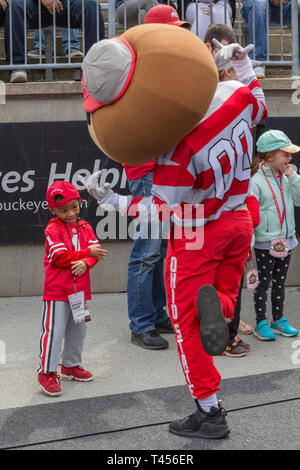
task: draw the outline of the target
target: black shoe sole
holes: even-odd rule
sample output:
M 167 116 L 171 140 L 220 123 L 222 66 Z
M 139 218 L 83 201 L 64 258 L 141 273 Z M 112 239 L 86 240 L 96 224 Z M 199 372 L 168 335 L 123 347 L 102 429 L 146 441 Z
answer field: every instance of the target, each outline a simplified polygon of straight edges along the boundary
M 184 431 L 179 431 L 175 430 L 170 427 L 169 428 L 169 432 L 176 435 L 189 438 L 210 439 L 219 439 L 227 437 L 230 433 L 230 429 L 229 428 L 221 430 L 217 433 L 209 435 L 202 433 L 199 431 L 190 431 L 192 432 Z
M 196 307 L 197 305 L 197 312 L 200 322 L 200 336 L 202 345 L 207 354 L 212 356 L 219 355 L 225 351 L 229 341 L 229 330 L 223 315 L 220 300 L 216 290 L 212 285 L 204 285 L 199 289 L 198 293 Z
M 138 338 L 134 337 L 131 337 L 131 343 L 141 347 L 148 350 L 159 350 L 166 349 L 169 347 L 169 343 L 167 342 L 163 344 L 157 345 L 148 345 L 146 344 Z

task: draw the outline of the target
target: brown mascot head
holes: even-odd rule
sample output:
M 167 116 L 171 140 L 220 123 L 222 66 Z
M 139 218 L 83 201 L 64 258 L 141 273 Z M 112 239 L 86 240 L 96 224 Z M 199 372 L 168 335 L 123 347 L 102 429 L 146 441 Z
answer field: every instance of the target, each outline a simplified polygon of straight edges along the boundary
M 218 73 L 214 62 L 207 48 L 199 38 L 184 28 L 163 24 L 145 24 L 131 28 L 119 37 L 101 41 L 93 45 L 87 54 L 83 64 L 83 81 L 84 105 L 88 115 L 89 129 L 92 139 L 107 156 L 116 161 L 132 165 L 138 165 L 149 161 L 174 147 L 204 116 L 212 100 L 218 81 Z

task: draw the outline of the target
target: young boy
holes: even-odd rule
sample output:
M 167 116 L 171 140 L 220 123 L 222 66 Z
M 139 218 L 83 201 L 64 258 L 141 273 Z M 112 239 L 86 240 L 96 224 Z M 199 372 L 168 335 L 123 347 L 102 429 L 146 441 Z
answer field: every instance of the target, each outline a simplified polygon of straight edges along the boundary
M 64 348 L 62 356 L 61 375 L 63 379 L 85 382 L 93 380 L 92 374 L 80 367 L 87 322 L 75 322 L 68 297 L 76 292 L 84 292 L 84 301 L 81 307 L 86 307 L 86 301 L 91 299 L 89 271 L 100 259 L 104 259 L 107 251 L 102 249 L 89 223 L 78 219 L 80 211 L 80 196 L 76 188 L 70 183 L 63 181 L 56 181 L 49 187 L 46 196 L 50 212 L 55 217 L 50 220 L 45 231 L 46 242 L 45 247 L 46 252 L 44 257 L 45 275 L 42 318 L 42 325 L 40 343 L 40 364 L 38 370 L 38 380 L 44 393 L 49 396 L 57 396 L 61 394 L 60 381 L 57 371 L 61 354 L 62 344 L 64 339 Z

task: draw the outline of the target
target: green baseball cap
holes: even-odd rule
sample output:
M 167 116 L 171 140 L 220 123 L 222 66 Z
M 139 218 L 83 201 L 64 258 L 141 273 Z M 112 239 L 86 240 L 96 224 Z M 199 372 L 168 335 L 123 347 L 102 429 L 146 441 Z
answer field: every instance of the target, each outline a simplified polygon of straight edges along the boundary
M 285 151 L 289 153 L 295 153 L 300 151 L 300 147 L 292 143 L 290 139 L 282 131 L 278 130 L 269 130 L 260 136 L 257 142 L 257 152 L 269 152 L 275 150 L 281 150 Z

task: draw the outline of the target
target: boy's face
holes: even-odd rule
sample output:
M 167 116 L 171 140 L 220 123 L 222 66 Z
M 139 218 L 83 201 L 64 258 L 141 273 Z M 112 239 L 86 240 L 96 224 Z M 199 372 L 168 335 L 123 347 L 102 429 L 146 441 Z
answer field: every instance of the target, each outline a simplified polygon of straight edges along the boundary
M 76 222 L 78 218 L 80 211 L 80 207 L 79 200 L 77 199 L 73 199 L 65 205 L 62 206 L 58 208 L 50 208 L 50 212 L 54 215 L 58 217 L 61 221 L 70 225 L 74 225 Z

